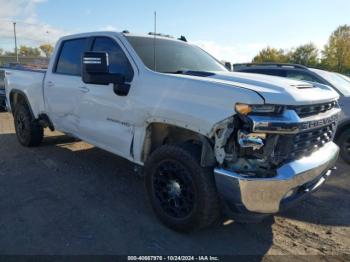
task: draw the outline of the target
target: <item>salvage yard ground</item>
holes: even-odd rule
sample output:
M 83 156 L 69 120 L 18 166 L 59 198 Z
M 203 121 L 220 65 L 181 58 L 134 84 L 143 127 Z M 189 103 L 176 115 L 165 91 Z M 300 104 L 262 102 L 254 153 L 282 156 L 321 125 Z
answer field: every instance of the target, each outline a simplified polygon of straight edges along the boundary
M 188 235 L 173 232 L 159 223 L 151 210 L 146 197 L 142 179 L 133 174 L 133 167 L 131 163 L 81 141 L 57 133 L 47 132 L 42 146 L 37 148 L 24 148 L 18 144 L 14 133 L 12 116 L 7 113 L 0 113 L 0 254 L 137 254 L 141 255 L 170 254 L 195 254 L 218 255 L 245 254 L 255 255 L 276 254 L 350 254 L 350 167 L 338 160 L 338 169 L 323 188 L 300 205 L 284 213 L 269 219 L 260 224 L 238 224 L 220 225 Z

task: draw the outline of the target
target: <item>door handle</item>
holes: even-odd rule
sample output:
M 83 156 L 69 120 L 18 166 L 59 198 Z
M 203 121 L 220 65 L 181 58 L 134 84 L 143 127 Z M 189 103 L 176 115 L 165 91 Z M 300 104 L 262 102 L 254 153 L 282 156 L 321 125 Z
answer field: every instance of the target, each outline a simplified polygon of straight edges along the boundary
M 47 84 L 48 87 L 53 87 L 55 85 L 54 82 L 50 81 L 48 81 Z
M 84 86 L 80 87 L 79 86 L 79 90 L 84 93 L 86 93 L 90 91 L 89 88 L 88 88 Z

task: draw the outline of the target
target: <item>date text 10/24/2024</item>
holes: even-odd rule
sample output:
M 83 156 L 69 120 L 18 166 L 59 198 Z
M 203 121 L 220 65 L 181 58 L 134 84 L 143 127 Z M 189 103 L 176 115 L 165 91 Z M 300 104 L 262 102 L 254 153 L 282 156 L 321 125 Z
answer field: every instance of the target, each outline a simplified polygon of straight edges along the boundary
M 220 261 L 219 257 L 215 256 L 207 256 L 204 255 L 200 256 L 128 256 L 127 259 L 129 261 Z

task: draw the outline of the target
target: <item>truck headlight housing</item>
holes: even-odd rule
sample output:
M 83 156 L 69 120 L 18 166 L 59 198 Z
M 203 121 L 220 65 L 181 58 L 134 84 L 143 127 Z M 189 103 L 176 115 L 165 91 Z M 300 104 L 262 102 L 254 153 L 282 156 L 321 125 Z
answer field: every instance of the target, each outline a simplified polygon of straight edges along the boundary
M 259 115 L 260 114 L 280 114 L 283 110 L 283 106 L 277 105 L 264 104 L 262 105 L 252 105 L 241 103 L 236 103 L 235 107 L 235 111 L 240 114 L 242 115 L 255 114 Z

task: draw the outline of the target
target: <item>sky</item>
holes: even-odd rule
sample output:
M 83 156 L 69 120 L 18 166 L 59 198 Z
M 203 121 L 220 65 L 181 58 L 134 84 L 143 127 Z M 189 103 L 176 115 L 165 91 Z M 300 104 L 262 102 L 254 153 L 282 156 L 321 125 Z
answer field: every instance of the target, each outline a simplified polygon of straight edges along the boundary
M 339 25 L 350 24 L 350 0 L 344 0 L 177 0 L 40 0 L 0 0 L 0 48 L 7 50 L 13 50 L 14 46 L 12 21 L 16 22 L 18 45 L 25 45 L 38 46 L 45 43 L 54 44 L 58 38 L 64 35 L 82 32 L 104 30 L 118 31 L 127 30 L 134 33 L 144 34 L 153 31 L 153 12 L 157 11 L 157 31 L 178 37 L 183 34 L 191 42 L 197 44 L 219 59 L 234 62 L 249 62 L 263 48 L 268 46 L 287 49 L 291 49 L 299 45 L 312 42 L 321 48 L 326 44 L 330 35 Z

